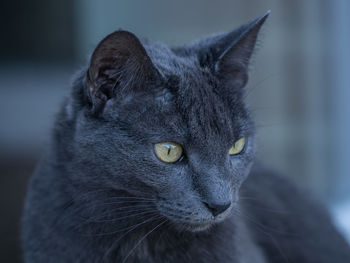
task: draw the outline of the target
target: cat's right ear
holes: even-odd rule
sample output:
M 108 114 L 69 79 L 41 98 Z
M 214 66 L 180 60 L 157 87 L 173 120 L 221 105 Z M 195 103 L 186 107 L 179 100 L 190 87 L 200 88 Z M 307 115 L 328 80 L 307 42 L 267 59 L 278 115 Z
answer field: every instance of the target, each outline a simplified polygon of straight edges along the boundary
M 104 38 L 98 45 L 92 55 L 89 68 L 87 74 L 87 93 L 93 112 L 97 115 L 102 113 L 108 100 L 114 99 L 115 101 L 131 94 L 129 93 L 140 91 L 148 86 L 147 83 L 155 81 L 159 78 L 159 74 L 148 55 L 144 47 L 136 36 L 129 32 L 120 30 L 113 33 Z

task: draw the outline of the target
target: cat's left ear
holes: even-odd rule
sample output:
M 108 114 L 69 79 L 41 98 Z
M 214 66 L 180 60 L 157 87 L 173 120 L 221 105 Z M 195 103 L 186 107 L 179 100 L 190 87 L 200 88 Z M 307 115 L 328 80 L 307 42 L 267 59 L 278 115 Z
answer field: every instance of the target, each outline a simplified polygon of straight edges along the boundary
M 270 12 L 268 11 L 263 15 L 244 25 L 235 30 L 225 34 L 217 36 L 207 40 L 202 47 L 202 56 L 204 51 L 211 61 L 202 62 L 203 64 L 208 63 L 214 64 L 214 68 L 217 74 L 224 78 L 234 82 L 235 86 L 244 86 L 248 78 L 248 66 L 255 47 L 259 32 Z

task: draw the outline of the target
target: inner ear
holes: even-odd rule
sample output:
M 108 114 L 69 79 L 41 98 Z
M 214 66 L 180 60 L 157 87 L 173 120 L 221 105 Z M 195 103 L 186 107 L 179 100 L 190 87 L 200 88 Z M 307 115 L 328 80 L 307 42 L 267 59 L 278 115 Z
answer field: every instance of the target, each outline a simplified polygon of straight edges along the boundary
M 141 91 L 147 89 L 148 84 L 155 81 L 159 77 L 159 73 L 153 64 L 145 49 L 137 37 L 128 31 L 116 31 L 105 38 L 99 43 L 92 55 L 88 72 L 87 71 L 88 94 L 94 113 L 102 113 L 107 100 L 114 98 L 121 98 L 131 93 Z

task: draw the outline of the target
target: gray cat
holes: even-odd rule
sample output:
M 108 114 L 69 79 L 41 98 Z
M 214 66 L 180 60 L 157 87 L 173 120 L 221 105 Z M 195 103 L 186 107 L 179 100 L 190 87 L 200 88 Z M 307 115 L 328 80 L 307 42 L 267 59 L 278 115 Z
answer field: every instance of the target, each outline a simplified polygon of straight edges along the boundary
M 327 213 L 319 204 L 287 180 L 257 162 L 253 163 L 255 147 L 254 137 L 255 133 L 254 123 L 244 101 L 246 84 L 248 79 L 247 68 L 260 29 L 269 13 L 229 33 L 212 36 L 186 46 L 171 48 L 161 44 L 142 41 L 128 31 L 116 31 L 101 41 L 93 53 L 89 66 L 81 71 L 76 78 L 71 92 L 57 116 L 50 148 L 31 179 L 22 222 L 22 240 L 25 262 L 146 262 L 194 262 L 273 263 L 277 262 L 302 263 L 341 263 L 350 262 L 350 248 L 334 227 Z

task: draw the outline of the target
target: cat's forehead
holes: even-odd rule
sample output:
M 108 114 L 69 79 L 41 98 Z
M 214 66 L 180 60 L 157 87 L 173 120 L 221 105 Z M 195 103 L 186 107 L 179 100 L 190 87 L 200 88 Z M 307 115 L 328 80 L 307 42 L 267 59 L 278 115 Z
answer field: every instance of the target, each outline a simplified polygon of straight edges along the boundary
M 146 50 L 153 63 L 158 70 L 161 75 L 166 78 L 167 76 L 176 75 L 183 79 L 186 75 L 190 75 L 195 74 L 200 72 L 200 69 L 198 65 L 198 60 L 195 54 L 186 56 L 179 56 L 174 53 L 169 47 L 161 43 L 154 43 L 150 44 L 146 44 L 145 47 Z
M 185 56 L 180 56 L 176 54 L 166 45 L 156 43 L 145 47 L 153 63 L 162 77 L 165 86 L 177 91 L 177 94 L 184 95 L 183 93 L 190 92 L 197 89 L 205 90 L 212 89 L 213 81 L 212 75 L 208 69 L 201 67 L 198 58 L 195 53 L 189 53 Z
M 164 79 L 163 91 L 158 94 L 168 98 L 169 102 L 165 106 L 158 103 L 150 106 L 155 110 L 146 111 L 153 116 L 143 120 L 152 120 L 152 126 L 163 130 L 164 123 L 172 123 L 176 126 L 176 130 L 181 132 L 181 136 L 186 136 L 193 142 L 217 141 L 219 139 L 223 141 L 233 139 L 241 132 L 246 120 L 242 116 L 245 110 L 244 105 L 238 101 L 233 106 L 225 99 L 225 95 L 220 93 L 220 84 L 208 69 L 200 66 L 198 59 L 195 55 L 183 56 L 177 56 L 166 46 L 159 44 L 146 48 L 147 51 L 154 64 Z M 166 96 L 170 92 L 171 96 Z

